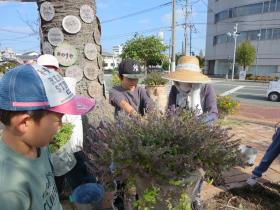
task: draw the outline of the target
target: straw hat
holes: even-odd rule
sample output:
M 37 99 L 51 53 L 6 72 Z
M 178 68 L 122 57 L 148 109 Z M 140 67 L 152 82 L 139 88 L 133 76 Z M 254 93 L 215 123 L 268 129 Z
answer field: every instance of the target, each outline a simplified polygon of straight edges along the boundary
M 176 71 L 163 76 L 166 80 L 167 79 L 180 82 L 191 83 L 208 83 L 210 82 L 210 78 L 202 73 L 200 68 L 199 65 L 199 60 L 194 56 L 182 56 L 178 59 L 178 63 L 176 67 Z

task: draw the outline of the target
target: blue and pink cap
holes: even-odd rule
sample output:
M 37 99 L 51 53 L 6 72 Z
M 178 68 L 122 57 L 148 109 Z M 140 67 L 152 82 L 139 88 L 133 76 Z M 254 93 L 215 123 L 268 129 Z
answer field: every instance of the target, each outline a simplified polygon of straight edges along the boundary
M 14 111 L 48 110 L 51 111 L 64 114 L 77 115 L 83 115 L 90 111 L 95 105 L 95 100 L 87 97 L 74 95 L 70 90 L 63 78 L 58 72 L 39 65 L 22 65 L 11 70 L 4 75 L 0 81 L 0 109 Z

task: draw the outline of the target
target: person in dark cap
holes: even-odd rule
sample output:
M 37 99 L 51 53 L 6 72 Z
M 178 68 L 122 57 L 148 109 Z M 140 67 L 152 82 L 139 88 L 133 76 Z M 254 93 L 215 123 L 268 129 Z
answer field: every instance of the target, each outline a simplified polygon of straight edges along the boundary
M 146 112 L 148 112 L 154 108 L 154 102 L 149 96 L 145 89 L 137 86 L 138 80 L 144 76 L 144 75 L 138 62 L 132 59 L 124 59 L 119 66 L 119 77 L 121 81 L 121 85 L 112 88 L 109 93 L 109 100 L 111 104 L 115 107 L 115 115 L 118 115 L 119 112 L 122 111 L 129 114 L 139 114 L 143 116 Z

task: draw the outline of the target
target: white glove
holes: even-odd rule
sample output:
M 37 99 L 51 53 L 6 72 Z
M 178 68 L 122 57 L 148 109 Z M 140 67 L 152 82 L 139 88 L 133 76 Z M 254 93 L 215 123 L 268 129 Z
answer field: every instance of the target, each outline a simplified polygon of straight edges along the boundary
M 191 109 L 196 111 L 197 116 L 201 115 L 203 112 L 201 105 L 200 93 L 201 89 L 199 88 L 201 88 L 201 84 L 197 84 L 193 83 L 192 85 L 192 89 L 189 95 L 190 95 L 190 99 L 189 108 L 191 108 Z

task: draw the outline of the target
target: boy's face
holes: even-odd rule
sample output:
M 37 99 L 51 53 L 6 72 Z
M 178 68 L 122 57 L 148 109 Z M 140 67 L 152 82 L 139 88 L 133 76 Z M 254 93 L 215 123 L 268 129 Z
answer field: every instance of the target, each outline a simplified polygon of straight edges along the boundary
M 49 113 L 45 115 L 37 122 L 36 122 L 32 119 L 30 119 L 28 130 L 26 133 L 26 143 L 30 145 L 31 146 L 38 147 L 42 147 L 47 145 L 52 141 L 53 137 L 58 131 L 61 127 L 63 114 L 53 112 L 49 112 Z
M 138 79 L 130 79 L 126 77 L 123 76 L 122 79 L 122 87 L 126 89 L 127 90 L 133 91 L 137 86 L 138 82 Z

